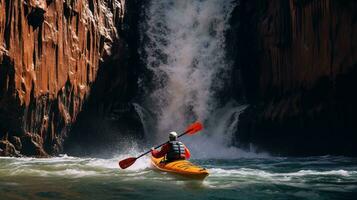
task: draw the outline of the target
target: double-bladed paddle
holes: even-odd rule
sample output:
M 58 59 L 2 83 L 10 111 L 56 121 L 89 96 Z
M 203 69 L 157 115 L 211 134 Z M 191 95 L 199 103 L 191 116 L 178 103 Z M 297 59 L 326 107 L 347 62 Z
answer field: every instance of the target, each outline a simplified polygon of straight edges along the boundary
M 199 122 L 195 122 L 186 128 L 186 131 L 179 135 L 178 138 L 182 136 L 187 134 L 192 135 L 196 133 L 201 130 L 202 130 L 203 127 L 201 123 Z M 151 152 L 151 150 L 148 151 L 136 157 L 130 157 L 120 161 L 119 164 L 120 168 L 125 169 L 132 165 L 136 160 L 145 155 Z M 169 141 L 166 142 L 161 144 L 155 147 L 155 149 L 159 148 L 160 147 L 169 142 Z

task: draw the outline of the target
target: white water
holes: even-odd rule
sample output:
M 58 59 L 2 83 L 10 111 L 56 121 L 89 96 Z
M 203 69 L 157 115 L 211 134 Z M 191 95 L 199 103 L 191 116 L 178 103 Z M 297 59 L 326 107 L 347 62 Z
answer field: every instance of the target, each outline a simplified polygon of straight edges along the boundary
M 211 174 L 203 181 L 198 181 L 183 179 L 150 169 L 148 157 L 139 159 L 129 168 L 125 170 L 118 169 L 118 161 L 132 154 L 120 154 L 110 159 L 72 157 L 64 155 L 60 157 L 42 159 L 34 158 L 8 158 L 0 157 L 0 199 L 156 199 L 171 199 L 174 192 L 176 198 L 185 199 L 260 199 L 264 197 L 272 199 L 355 199 L 357 174 L 356 158 L 335 157 L 285 158 L 244 158 L 232 160 L 212 159 L 194 160 L 194 162 L 208 169 Z
M 47 177 L 54 176 L 59 176 L 76 178 L 90 176 L 111 176 L 120 173 L 142 172 L 143 170 L 151 168 L 149 157 L 144 157 L 138 160 L 129 168 L 124 171 L 122 170 L 118 170 L 118 160 L 129 157 L 129 154 L 121 154 L 110 159 L 90 158 L 84 158 L 61 155 L 59 157 L 45 158 L 24 158 L 0 157 L 0 161 L 5 165 L 0 168 L 1 175 L 16 176 L 23 175 Z M 337 176 L 348 177 L 357 175 L 357 171 L 344 167 L 347 169 L 333 169 L 323 168 L 318 170 L 314 169 L 297 170 L 292 172 L 271 171 L 275 164 L 282 164 L 288 166 L 296 166 L 299 164 L 307 164 L 306 160 L 302 162 L 298 159 L 291 161 L 286 161 L 290 158 L 259 158 L 251 160 L 246 160 L 240 161 L 246 165 L 246 161 L 254 162 L 256 168 L 248 168 L 243 166 L 240 168 L 224 168 L 231 165 L 222 163 L 219 169 L 216 165 L 207 165 L 211 174 L 210 177 L 223 177 L 238 178 L 255 177 L 269 181 L 273 180 L 278 181 L 292 181 L 290 179 L 307 176 Z M 327 163 L 320 160 L 323 157 L 317 157 L 315 164 L 318 165 L 330 165 L 334 163 Z M 258 168 L 263 165 L 260 163 L 268 162 L 266 161 L 274 163 L 265 163 L 265 170 Z M 2 173 L 6 171 L 8 173 Z
M 225 33 L 229 28 L 229 20 L 237 1 L 231 0 L 202 0 L 198 1 L 186 0 L 152 0 L 147 4 L 145 19 L 141 26 L 143 48 L 141 54 L 144 62 L 153 75 L 150 86 L 143 85 L 146 95 L 146 101 L 141 103 L 155 115 L 156 122 L 153 129 L 147 132 L 151 133 L 150 138 L 155 137 L 154 142 L 160 142 L 167 139 L 167 133 L 172 130 L 180 132 L 185 129 L 186 125 L 198 120 L 204 123 L 205 129 L 200 136 L 196 136 L 184 139 L 197 157 L 205 158 L 210 157 L 231 157 L 250 156 L 245 153 L 231 146 L 233 135 L 236 131 L 239 115 L 245 107 L 233 101 L 222 104 L 217 97 L 216 93 L 222 90 L 232 68 L 231 63 L 226 59 L 225 44 Z
M 214 188 L 235 188 L 255 184 L 277 184 L 286 185 L 303 188 L 307 188 L 311 187 L 310 182 L 313 183 L 320 180 L 321 185 L 315 185 L 315 187 L 321 187 L 325 190 L 331 190 L 329 184 L 341 182 L 348 184 L 352 184 L 356 181 L 357 173 L 355 165 L 348 167 L 344 165 L 350 162 L 356 162 L 352 159 L 333 157 L 318 157 L 314 158 L 266 158 L 227 160 L 222 162 L 211 160 L 202 161 L 201 165 L 209 169 L 210 175 L 203 183 L 203 187 Z M 46 159 L 30 158 L 0 158 L 0 176 L 4 180 L 0 180 L 0 185 L 7 181 L 12 185 L 12 181 L 25 180 L 37 177 L 47 179 L 56 180 L 59 178 L 64 178 L 68 180 L 76 180 L 82 179 L 85 183 L 90 178 L 100 180 L 117 180 L 123 182 L 128 182 L 137 180 L 148 181 L 169 181 L 179 185 L 182 181 L 176 177 L 166 176 L 152 170 L 150 164 L 148 156 L 136 161 L 130 168 L 123 170 L 118 170 L 118 161 L 131 155 L 126 154 L 121 154 L 111 159 L 87 158 L 72 157 L 65 155 Z M 342 191 L 343 189 L 335 187 L 332 191 Z M 347 190 L 357 188 L 350 186 Z M 315 163 L 309 164 L 311 159 Z

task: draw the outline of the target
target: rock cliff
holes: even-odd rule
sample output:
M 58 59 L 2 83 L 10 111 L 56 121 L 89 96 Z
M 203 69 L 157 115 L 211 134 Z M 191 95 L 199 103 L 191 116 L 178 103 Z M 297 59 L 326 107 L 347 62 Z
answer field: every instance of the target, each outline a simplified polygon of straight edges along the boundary
M 139 24 L 146 1 L 138 0 L 126 1 L 123 23 L 123 28 L 118 32 L 122 39 L 114 44 L 113 49 L 121 49 L 124 53 L 116 53 L 104 62 L 98 73 L 97 78 L 91 88 L 91 94 L 85 103 L 82 111 L 78 116 L 76 123 L 73 125 L 68 138 L 64 143 L 64 151 L 69 154 L 81 156 L 85 155 L 110 157 L 112 153 L 115 154 L 120 150 L 127 150 L 124 145 L 128 145 L 129 141 L 135 141 L 139 142 L 143 137 L 143 126 L 133 103 L 138 97 L 138 76 L 142 73 L 142 65 L 140 57 L 138 53 L 139 43 Z
M 334 1 L 336 0 L 244 0 L 235 12 L 235 20 L 240 21 L 237 38 L 239 39 L 237 47 L 239 54 L 237 61 L 241 69 L 247 99 L 250 106 L 240 117 L 239 129 L 237 136 L 240 145 L 247 147 L 251 144 L 255 145 L 264 150 L 268 150 L 278 154 L 305 155 L 337 154 L 356 155 L 357 129 L 355 125 L 356 119 L 357 103 L 357 2 L 352 0 Z
M 25 155 L 46 156 L 61 152 L 63 140 L 66 136 L 71 125 L 76 119 L 78 114 L 82 109 L 83 102 L 88 97 L 92 85 L 96 80 L 98 71 L 106 60 L 121 53 L 119 32 L 121 28 L 124 12 L 125 0 L 65 0 L 61 1 L 47 0 L 0 0 L 0 140 L 0 155 Z M 116 53 L 111 52 L 113 44 L 116 44 Z

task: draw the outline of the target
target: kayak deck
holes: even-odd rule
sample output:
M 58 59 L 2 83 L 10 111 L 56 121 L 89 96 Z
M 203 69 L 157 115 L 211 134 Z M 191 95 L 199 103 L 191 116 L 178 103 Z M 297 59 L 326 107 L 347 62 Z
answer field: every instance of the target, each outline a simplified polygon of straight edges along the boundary
M 175 174 L 189 178 L 194 179 L 203 179 L 209 175 L 209 173 L 206 169 L 199 166 L 195 165 L 190 162 L 186 160 L 179 160 L 170 162 L 166 162 L 164 161 L 164 157 L 159 158 L 155 158 L 151 155 L 151 161 L 153 166 L 158 169 L 158 170 Z

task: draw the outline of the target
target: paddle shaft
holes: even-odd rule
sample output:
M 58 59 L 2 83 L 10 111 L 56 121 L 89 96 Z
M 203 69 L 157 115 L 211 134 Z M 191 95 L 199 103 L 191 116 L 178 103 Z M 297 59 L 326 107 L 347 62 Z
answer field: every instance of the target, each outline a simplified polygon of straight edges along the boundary
M 135 158 L 138 159 L 143 156 L 151 152 L 151 149 L 146 152 L 142 154 Z M 165 144 L 169 142 L 170 141 L 167 141 L 153 148 L 155 149 L 159 148 Z M 188 133 L 190 131 L 187 131 L 183 133 L 179 135 L 178 134 L 178 138 Z

